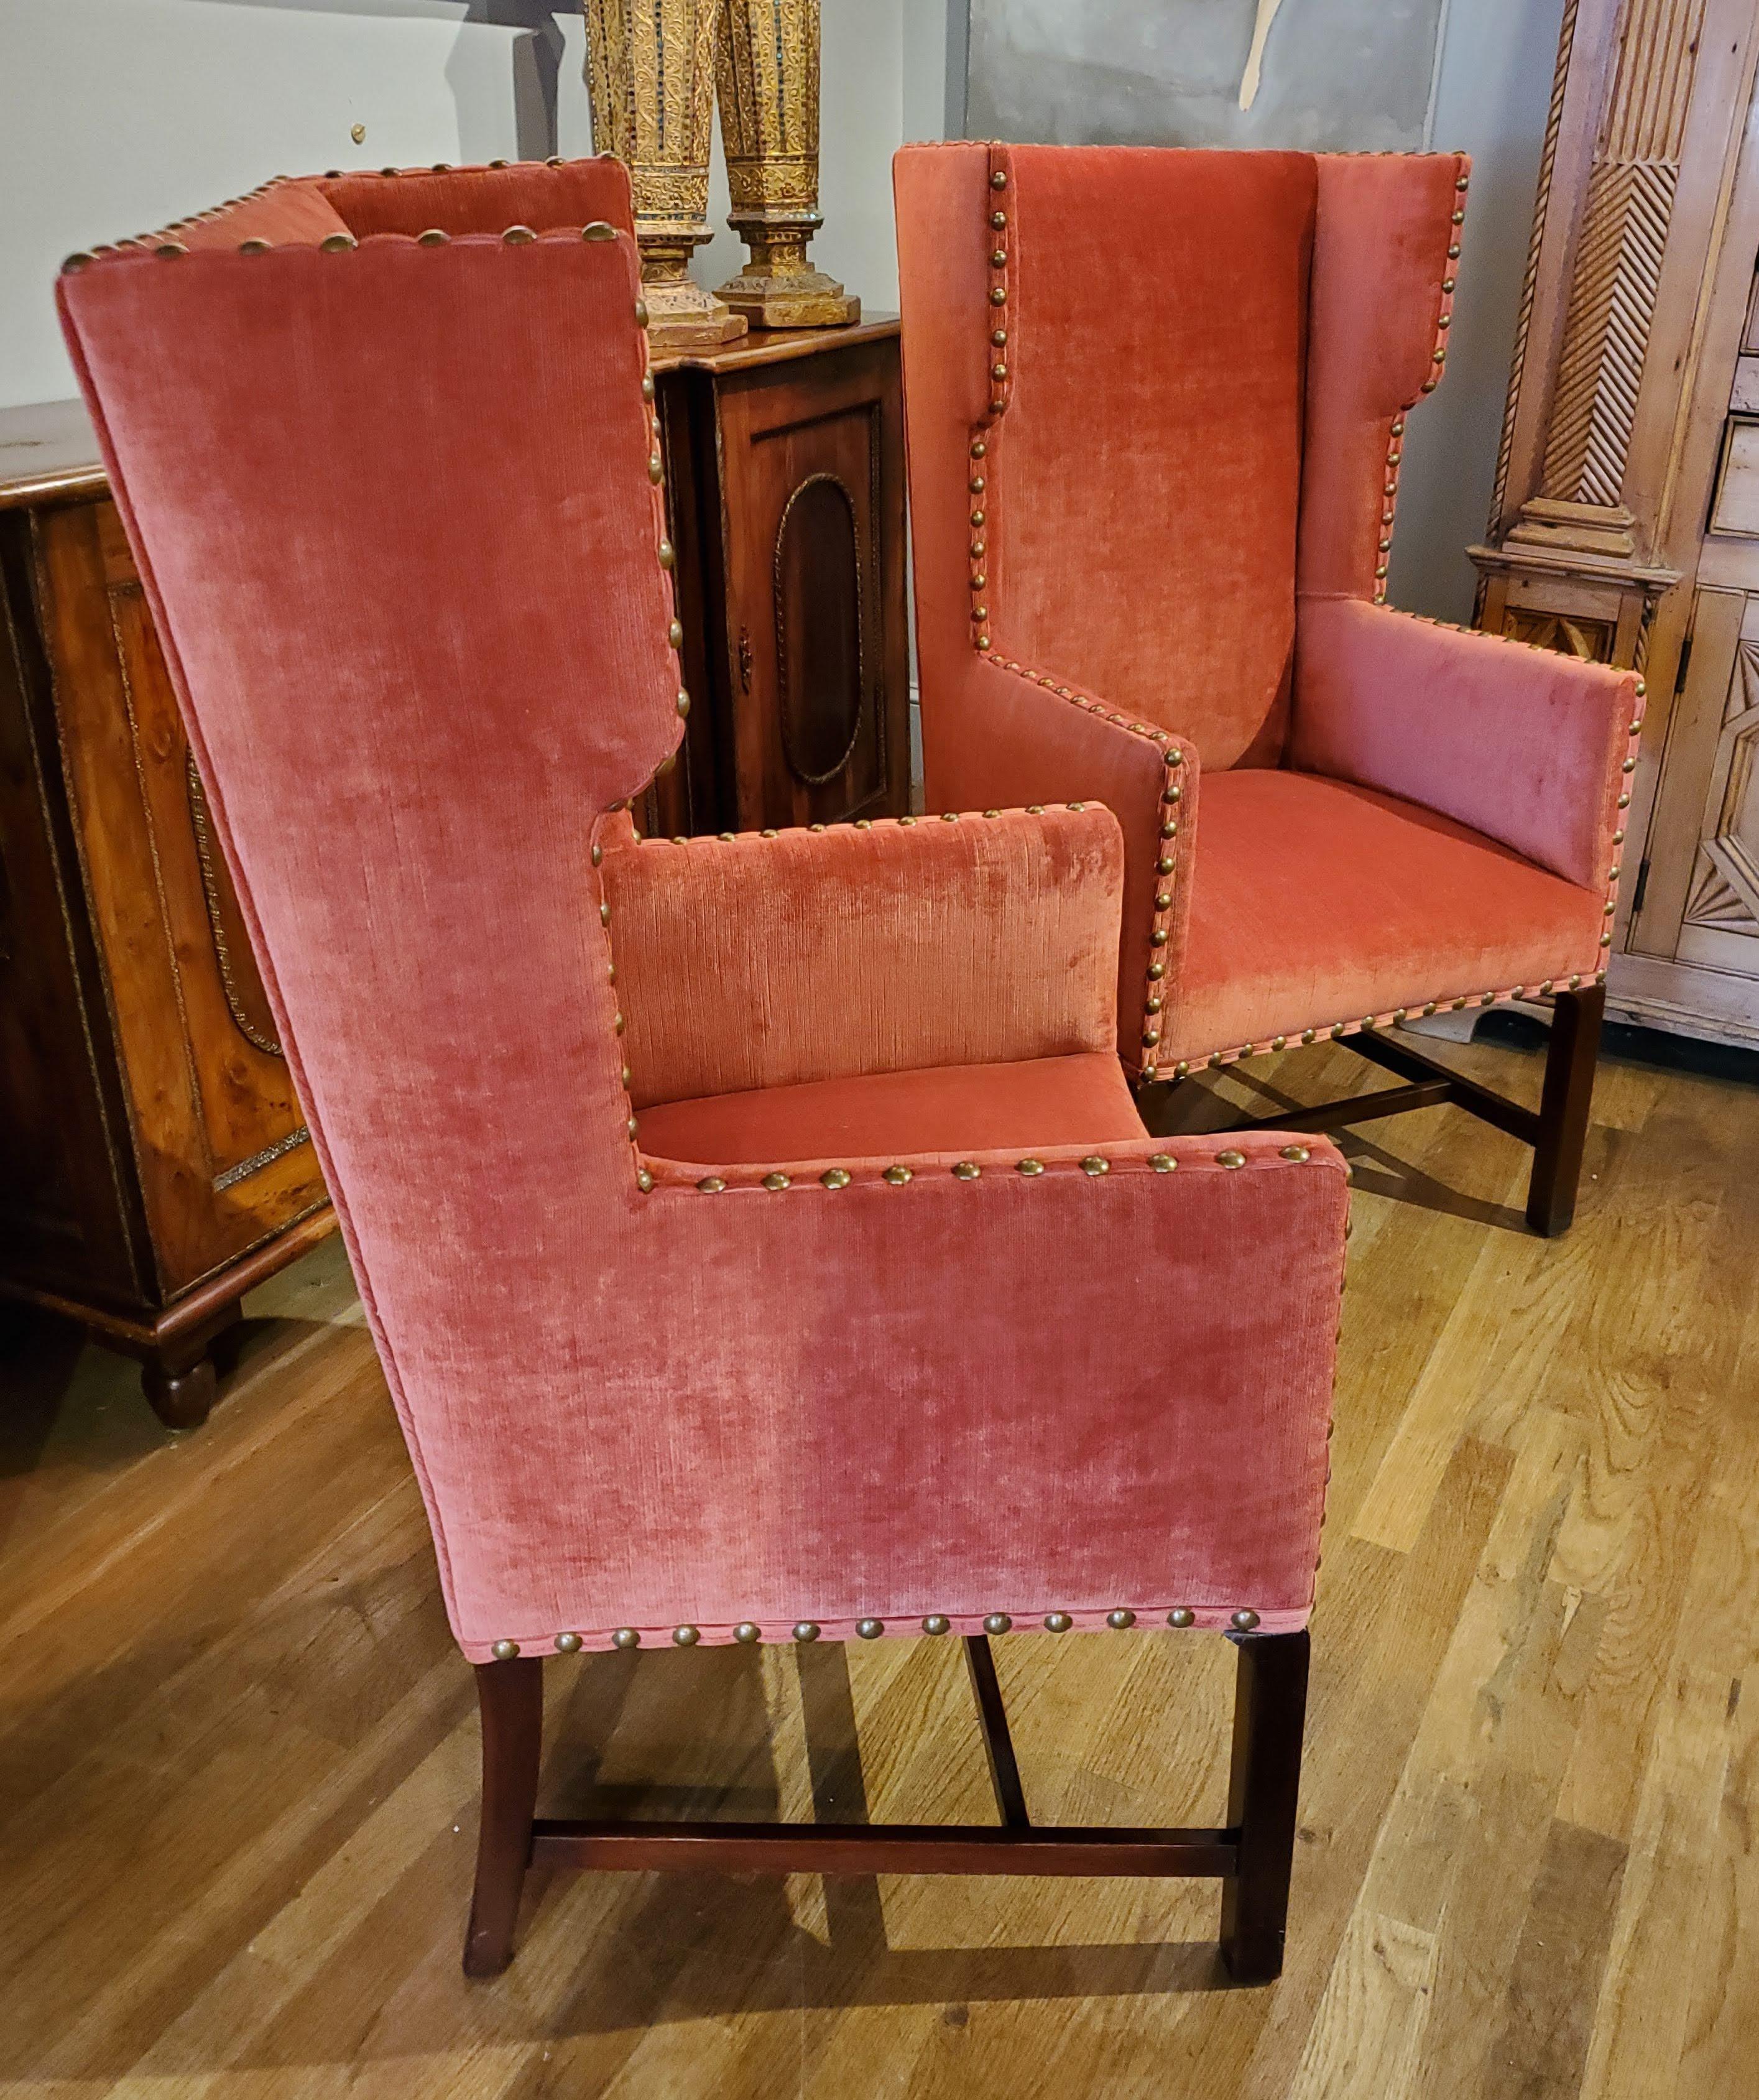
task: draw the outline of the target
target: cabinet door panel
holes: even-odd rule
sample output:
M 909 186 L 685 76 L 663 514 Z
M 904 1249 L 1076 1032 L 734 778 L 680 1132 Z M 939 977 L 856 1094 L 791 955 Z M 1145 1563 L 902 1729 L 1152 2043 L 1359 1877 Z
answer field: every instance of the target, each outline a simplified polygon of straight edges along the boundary
M 760 375 L 729 375 L 719 394 L 726 540 L 725 567 L 738 822 L 746 827 L 836 822 L 905 808 L 908 763 L 902 607 L 902 504 L 895 344 L 853 346 Z

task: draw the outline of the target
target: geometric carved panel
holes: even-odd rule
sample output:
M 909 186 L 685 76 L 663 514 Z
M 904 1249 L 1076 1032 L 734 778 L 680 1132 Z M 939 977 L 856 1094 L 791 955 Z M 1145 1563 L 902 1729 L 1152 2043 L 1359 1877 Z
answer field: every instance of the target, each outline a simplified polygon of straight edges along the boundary
M 1694 922 L 1731 927 L 1759 920 L 1759 642 L 1743 638 L 1737 649 L 1726 708 L 1706 805 L 1708 820 L 1686 916 Z
M 1501 633 L 1509 638 L 1587 662 L 1611 663 L 1616 639 L 1616 626 L 1613 621 L 1567 616 L 1548 611 L 1509 607 L 1505 609 Z

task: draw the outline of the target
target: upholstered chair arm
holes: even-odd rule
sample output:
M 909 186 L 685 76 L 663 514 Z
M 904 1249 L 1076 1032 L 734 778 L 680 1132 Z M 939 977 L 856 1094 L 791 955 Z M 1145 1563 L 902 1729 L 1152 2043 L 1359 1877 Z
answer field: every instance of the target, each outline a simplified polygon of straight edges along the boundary
M 1116 814 L 1123 830 L 1125 860 L 1122 940 L 1118 978 L 1118 1043 L 1126 1065 L 1153 1067 L 1161 986 L 1177 982 L 1188 916 L 1190 862 L 1195 843 L 1199 770 L 1196 747 L 1154 725 L 1126 718 L 1104 699 L 1047 671 L 974 651 L 963 669 L 959 692 L 924 709 L 927 778 L 940 802 L 1002 799 L 1025 805 L 1078 797 L 1101 801 Z
M 727 1167 L 648 1158 L 653 1184 L 634 1214 L 643 1235 L 637 1296 L 619 1308 L 637 1346 L 598 1357 L 586 1394 L 571 1384 L 550 1435 L 532 1430 L 499 1464 L 527 1471 L 593 1535 L 606 1504 L 638 1481 L 691 1536 L 694 1555 L 645 1516 L 656 1543 L 615 1572 L 547 1601 L 509 1555 L 501 1595 L 463 1628 L 474 1660 L 498 1636 L 542 1652 L 563 1626 L 599 1648 L 619 1624 L 659 1644 L 683 1621 L 705 1643 L 733 1640 L 743 1618 L 771 1637 L 805 1617 L 827 1639 L 876 1632 L 979 1632 L 990 1613 L 1028 1626 L 1188 1626 L 1286 1631 L 1307 1621 L 1319 1544 L 1347 1202 L 1346 1168 L 1328 1142 L 1282 1132 L 1109 1142 L 1096 1154 L 1052 1148 L 1030 1159 L 993 1154 Z M 657 1407 L 641 1374 L 664 1348 L 687 1349 L 694 1381 L 690 1399 Z M 700 1562 L 721 1542 L 748 1538 L 754 1492 L 766 1517 L 764 1550 L 727 1554 L 742 1582 L 704 1583 Z M 560 1444 L 585 1456 L 560 1468 L 545 1454 Z
M 603 885 L 634 1105 L 939 1065 L 974 1065 L 1112 1051 L 1123 862 L 1119 825 L 1106 809 L 1079 805 L 686 840 L 635 842 L 626 820 L 608 823 L 601 837 Z
M 1574 883 L 1598 890 L 1610 880 L 1641 721 L 1642 685 L 1634 673 L 1589 664 L 1499 638 L 1441 624 L 1356 599 L 1305 598 L 1301 607 L 1290 765 L 1396 794 L 1467 825 Z

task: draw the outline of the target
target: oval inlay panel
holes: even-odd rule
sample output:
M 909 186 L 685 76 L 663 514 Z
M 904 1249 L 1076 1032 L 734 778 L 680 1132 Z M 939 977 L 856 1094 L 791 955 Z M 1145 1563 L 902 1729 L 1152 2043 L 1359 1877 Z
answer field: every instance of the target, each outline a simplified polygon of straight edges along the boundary
M 774 556 L 774 601 L 781 732 L 785 757 L 795 776 L 808 785 L 822 784 L 842 770 L 853 752 L 862 725 L 864 699 L 861 561 L 856 508 L 847 487 L 834 475 L 821 472 L 803 480 L 787 500 L 778 530 Z

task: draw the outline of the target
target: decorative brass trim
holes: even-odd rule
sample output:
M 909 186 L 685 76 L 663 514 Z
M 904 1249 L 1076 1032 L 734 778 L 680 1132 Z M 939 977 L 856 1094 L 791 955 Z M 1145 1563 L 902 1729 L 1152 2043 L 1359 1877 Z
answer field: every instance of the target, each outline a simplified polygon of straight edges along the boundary
M 209 813 L 192 751 L 187 756 L 187 790 L 191 820 L 200 865 L 204 896 L 221 982 L 229 1012 L 237 1029 L 253 1047 L 267 1056 L 285 1057 L 280 1043 L 257 1029 L 245 1010 L 235 982 L 232 959 L 224 930 Z M 246 1169 L 233 1169 L 214 1182 L 216 1189 L 225 1186 Z M 262 1160 L 276 1156 L 272 1149 Z
M 291 1132 L 256 1154 L 227 1168 L 214 1178 L 212 1186 L 217 1193 L 225 1190 L 258 1172 L 301 1145 L 310 1142 L 310 1130 L 303 1123 Z
M 839 475 L 822 470 L 804 478 L 788 496 L 778 523 L 773 559 L 773 606 L 776 636 L 778 708 L 783 755 L 791 771 L 805 785 L 825 785 L 846 769 L 857 748 L 867 712 L 866 633 L 865 576 L 859 510 L 853 493 Z M 857 708 L 848 742 L 835 762 L 823 772 L 813 772 L 802 764 L 796 755 L 794 724 L 791 712 L 786 638 L 783 609 L 783 554 L 793 507 L 809 488 L 822 483 L 833 486 L 848 509 L 854 552 L 857 690 Z

